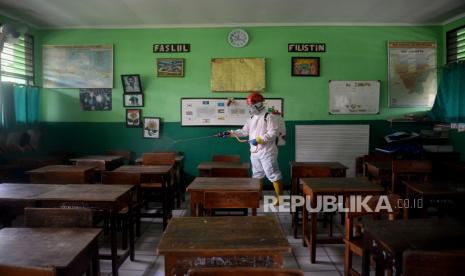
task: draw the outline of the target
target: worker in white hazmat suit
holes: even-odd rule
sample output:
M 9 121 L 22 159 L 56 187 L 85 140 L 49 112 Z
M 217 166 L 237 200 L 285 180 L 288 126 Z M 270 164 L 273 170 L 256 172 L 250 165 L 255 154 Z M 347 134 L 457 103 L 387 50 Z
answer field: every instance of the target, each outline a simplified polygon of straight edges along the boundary
M 267 111 L 264 105 L 264 99 L 261 94 L 254 92 L 247 97 L 247 103 L 251 117 L 241 129 L 222 132 L 218 136 L 223 137 L 234 136 L 243 137 L 248 136 L 250 145 L 252 170 L 253 178 L 262 179 L 266 176 L 273 184 L 276 196 L 279 197 L 282 193 L 283 186 L 282 181 L 282 175 L 277 161 L 278 149 L 276 144 L 277 138 L 280 132 L 281 124 L 282 119 L 275 115 Z

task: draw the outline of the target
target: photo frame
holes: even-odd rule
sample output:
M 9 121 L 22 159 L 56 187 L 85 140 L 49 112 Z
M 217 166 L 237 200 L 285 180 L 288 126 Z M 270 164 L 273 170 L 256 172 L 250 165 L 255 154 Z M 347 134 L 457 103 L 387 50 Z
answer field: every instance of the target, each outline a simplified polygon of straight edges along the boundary
M 141 117 L 141 109 L 127 109 L 126 112 L 126 127 L 140 127 L 142 126 Z
M 158 58 L 156 62 L 157 70 L 157 77 L 183 77 L 184 75 L 184 59 L 182 58 Z
M 143 93 L 127 93 L 123 94 L 123 103 L 124 107 L 143 107 L 144 105 L 144 97 Z
M 158 117 L 144 117 L 143 134 L 143 138 L 155 139 L 160 138 L 160 118 Z
M 129 74 L 127 75 L 121 75 L 122 85 L 124 93 L 143 93 L 141 84 L 140 75 L 138 74 Z
M 300 76 L 313 77 L 320 76 L 320 58 L 318 57 L 292 57 L 291 66 L 291 75 L 294 76 Z

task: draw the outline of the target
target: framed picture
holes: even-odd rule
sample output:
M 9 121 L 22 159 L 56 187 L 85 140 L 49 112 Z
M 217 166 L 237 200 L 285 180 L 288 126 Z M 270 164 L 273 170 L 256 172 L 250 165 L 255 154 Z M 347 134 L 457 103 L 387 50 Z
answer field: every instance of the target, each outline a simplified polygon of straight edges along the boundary
M 124 100 L 123 98 L 124 107 L 140 107 L 144 106 L 144 97 L 142 93 L 127 93 L 123 95 Z
M 161 58 L 157 59 L 157 76 L 160 77 L 183 77 L 184 75 L 184 59 L 182 58 Z
M 127 109 L 126 112 L 126 126 L 129 127 L 140 127 L 142 126 L 141 121 L 141 109 Z
M 156 117 L 144 117 L 143 133 L 143 137 L 146 138 L 159 138 L 160 136 L 160 118 Z
M 320 58 L 318 57 L 292 57 L 292 61 L 291 68 L 292 76 L 320 76 Z
M 136 74 L 131 74 L 133 75 L 121 75 L 122 84 L 124 92 L 125 93 L 143 93 L 140 79 L 140 75 Z
M 85 111 L 112 111 L 112 89 L 108 88 L 87 88 L 85 89 L 80 89 L 80 99 L 81 109 Z

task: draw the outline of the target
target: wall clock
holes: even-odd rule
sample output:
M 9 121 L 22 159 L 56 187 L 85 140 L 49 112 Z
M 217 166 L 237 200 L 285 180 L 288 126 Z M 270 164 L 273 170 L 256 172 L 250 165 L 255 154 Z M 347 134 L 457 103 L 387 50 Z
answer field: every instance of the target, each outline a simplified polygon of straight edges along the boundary
M 231 46 L 241 48 L 239 47 L 243 47 L 248 44 L 249 37 L 248 33 L 244 30 L 242 29 L 237 28 L 239 29 L 234 29 L 229 32 L 228 37 L 228 41 Z

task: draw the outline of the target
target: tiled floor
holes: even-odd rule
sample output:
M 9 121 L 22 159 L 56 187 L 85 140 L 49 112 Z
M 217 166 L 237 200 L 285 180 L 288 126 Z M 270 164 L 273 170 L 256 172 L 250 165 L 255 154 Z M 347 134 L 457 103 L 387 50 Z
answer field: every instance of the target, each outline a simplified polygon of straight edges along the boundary
M 284 232 L 288 238 L 289 242 L 292 246 L 292 254 L 285 255 L 284 264 L 284 268 L 297 268 L 304 271 L 305 275 L 322 276 L 338 276 L 343 274 L 344 262 L 344 249 L 343 245 L 317 245 L 317 263 L 311 264 L 309 260 L 309 253 L 308 248 L 302 246 L 302 239 L 294 239 L 292 235 L 291 222 L 291 218 L 290 214 L 266 214 L 259 210 L 257 215 L 275 215 L 280 222 Z M 142 236 L 136 240 L 136 254 L 134 263 L 128 260 L 119 268 L 119 275 L 126 276 L 141 276 L 164 275 L 164 256 L 155 256 L 155 251 L 162 233 L 161 219 L 143 219 Z M 110 261 L 102 260 L 101 265 L 102 275 L 111 275 Z M 341 235 L 341 226 L 335 222 L 335 235 Z M 361 263 L 360 259 L 354 258 L 354 267 L 360 267 Z M 321 227 L 319 233 L 326 233 L 328 230 Z M 335 216 L 333 220 L 338 221 L 338 216 Z

